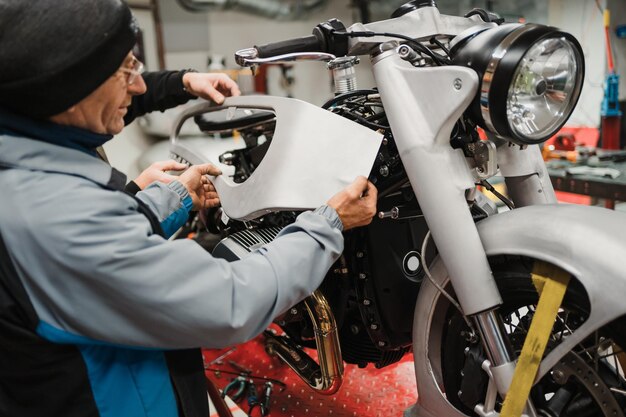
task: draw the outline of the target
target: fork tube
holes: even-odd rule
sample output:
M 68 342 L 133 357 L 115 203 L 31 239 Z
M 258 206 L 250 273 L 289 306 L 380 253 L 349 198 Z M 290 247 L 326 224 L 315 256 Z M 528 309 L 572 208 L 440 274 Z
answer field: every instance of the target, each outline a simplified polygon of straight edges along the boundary
M 504 332 L 502 329 L 501 322 L 493 310 L 486 312 L 480 313 L 474 316 L 475 321 L 482 336 L 481 340 L 490 361 L 493 366 L 499 366 L 510 362 L 514 359 L 511 353 L 512 351 L 509 343 L 503 336 Z
M 504 176 L 509 196 L 513 201 L 516 207 L 522 207 L 531 205 L 550 204 L 556 204 L 557 202 L 555 193 L 544 162 L 539 149 L 538 145 L 531 145 L 521 150 L 519 146 L 503 144 L 501 140 L 495 140 L 500 143 L 498 150 L 498 159 L 502 175 Z

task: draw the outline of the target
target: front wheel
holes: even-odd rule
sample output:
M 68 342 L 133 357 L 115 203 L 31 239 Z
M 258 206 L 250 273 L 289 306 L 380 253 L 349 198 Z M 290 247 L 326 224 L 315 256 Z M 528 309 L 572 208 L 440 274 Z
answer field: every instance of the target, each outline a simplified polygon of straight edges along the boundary
M 620 346 L 626 346 L 626 319 L 622 318 L 599 329 L 571 351 L 534 386 L 531 392 L 532 401 L 539 415 L 553 417 L 624 417 L 626 410 L 626 382 L 624 370 L 626 355 Z M 451 306 L 447 311 L 441 346 L 441 364 L 443 388 L 449 402 L 466 415 L 477 415 L 473 412 L 475 405 L 484 402 L 488 378 L 480 366 L 486 358 L 480 342 L 469 336 L 469 329 L 458 311 Z M 532 259 L 503 257 L 491 260 L 493 272 L 503 300 L 499 313 L 515 353 L 519 355 L 539 298 L 531 279 Z M 584 288 L 572 278 L 555 323 L 547 349 L 551 349 L 581 325 L 589 315 L 590 307 Z M 496 408 L 501 407 L 501 401 Z

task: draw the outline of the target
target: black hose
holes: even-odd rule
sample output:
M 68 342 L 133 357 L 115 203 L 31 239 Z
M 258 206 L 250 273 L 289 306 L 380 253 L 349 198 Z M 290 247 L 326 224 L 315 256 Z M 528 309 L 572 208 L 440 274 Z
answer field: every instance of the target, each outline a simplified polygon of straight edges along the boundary
M 429 42 L 437 46 L 443 51 L 444 51 L 447 56 L 449 57 L 449 50 L 443 45 L 444 44 L 434 37 L 432 37 Z
M 341 101 L 343 101 L 349 98 L 357 96 L 366 96 L 370 94 L 378 94 L 378 91 L 370 89 L 366 90 L 357 90 L 338 95 L 324 103 L 322 106 L 323 109 L 327 109 Z
M 390 128 L 390 126 L 381 125 L 377 123 L 372 122 L 361 116 L 347 110 L 343 109 L 342 113 L 341 115 L 351 120 L 356 121 L 371 129 L 376 130 L 381 129 L 386 130 Z

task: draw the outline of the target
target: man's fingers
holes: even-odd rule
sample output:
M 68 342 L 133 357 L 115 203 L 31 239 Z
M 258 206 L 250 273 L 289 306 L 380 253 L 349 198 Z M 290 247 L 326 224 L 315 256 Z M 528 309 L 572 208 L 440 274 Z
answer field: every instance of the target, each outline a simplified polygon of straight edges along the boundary
M 206 192 L 206 191 L 202 194 L 204 199 L 214 199 L 219 198 L 217 192 L 213 191 Z
M 221 85 L 221 86 L 220 90 L 226 93 L 231 96 L 237 96 L 241 95 L 241 92 L 236 82 L 228 77 L 218 80 Z
M 167 160 L 165 161 L 161 161 L 154 164 L 152 165 L 156 168 L 162 171 L 181 171 L 189 167 L 188 166 L 187 164 L 180 163 L 176 161 L 172 160 Z
M 367 195 L 368 185 L 368 179 L 362 176 L 358 176 L 346 189 L 351 195 L 357 198 Z
M 217 89 L 211 88 L 208 94 L 211 100 L 213 101 L 217 104 L 221 104 L 224 102 L 225 98 Z
M 209 199 L 205 199 L 204 202 L 204 208 L 209 208 L 216 207 L 220 205 L 220 201 L 219 198 L 211 198 Z
M 181 164 L 180 162 L 171 161 L 171 163 L 164 164 L 160 167 L 161 171 L 182 171 L 188 168 L 189 168 L 189 166 L 185 164 Z
M 186 72 L 183 77 L 183 82 L 188 91 L 192 94 L 214 102 L 218 104 L 222 104 L 226 96 L 236 96 L 241 94 L 237 83 L 225 74 L 221 73 L 198 73 Z
M 222 104 L 225 100 L 225 96 L 239 95 L 240 94 L 235 94 L 235 90 L 239 91 L 237 84 L 229 77 L 225 74 L 214 74 L 215 78 L 214 81 L 210 87 L 208 93 L 211 99 L 218 104 Z
M 224 100 L 224 97 L 212 83 L 208 82 L 205 82 L 198 87 L 193 90 L 192 93 L 200 97 L 214 102 L 217 104 L 222 104 Z
M 377 189 L 371 181 L 367 181 L 366 187 L 367 187 L 365 191 L 363 193 L 363 197 L 368 199 L 369 200 L 377 200 L 377 195 L 378 191 Z
M 217 193 L 216 189 L 211 185 L 213 184 L 204 184 L 203 183 L 202 188 L 205 193 Z
M 212 164 L 201 164 L 203 165 L 198 165 L 194 166 L 194 167 L 200 175 L 208 175 L 215 176 L 220 175 L 222 174 L 221 170 Z
M 215 189 L 204 187 L 203 192 L 204 190 L 205 195 L 212 197 L 216 197 L 217 195 L 217 191 L 216 193 Z

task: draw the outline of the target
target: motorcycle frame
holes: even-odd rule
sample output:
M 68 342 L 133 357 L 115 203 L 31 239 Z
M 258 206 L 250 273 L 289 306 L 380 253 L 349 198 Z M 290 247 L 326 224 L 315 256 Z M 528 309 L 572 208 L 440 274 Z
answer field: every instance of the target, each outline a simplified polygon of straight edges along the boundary
M 542 360 L 537 380 L 547 373 L 552 366 L 575 345 L 601 326 L 626 313 L 626 307 L 618 295 L 626 292 L 626 277 L 618 260 L 626 250 L 626 243 L 614 238 L 615 234 L 626 235 L 626 221 L 623 215 L 589 207 L 566 207 L 554 205 L 556 197 L 537 145 L 521 148 L 495 136 L 490 138 L 497 146 L 497 156 L 501 173 L 505 178 L 510 196 L 518 208 L 510 212 L 493 216 L 476 225 L 469 212 L 465 192 L 475 187 L 474 168 L 461 150 L 453 149 L 449 142 L 452 129 L 478 91 L 480 80 L 473 70 L 461 66 L 415 67 L 400 56 L 385 36 L 350 39 L 350 54 L 371 54 L 373 72 L 401 159 L 439 252 L 439 256 L 431 268 L 433 279 L 440 284 L 451 283 L 465 315 L 476 317 L 492 364 L 488 371 L 501 395 L 506 393 L 516 364 L 499 342 L 506 342 L 494 319 L 498 307 L 502 302 L 488 260 L 488 256 L 506 254 L 526 256 L 552 263 L 570 273 L 580 281 L 589 295 L 591 314 L 585 323 Z M 436 313 L 447 302 L 428 280 L 424 280 L 415 308 L 413 329 L 416 378 L 420 397 L 417 404 L 405 412 L 406 417 L 464 416 L 448 402 L 441 390 L 440 369 L 433 365 L 438 363 L 440 334 L 433 333 L 443 327 L 435 325 Z M 348 31 L 400 32 L 414 39 L 426 39 L 435 35 L 449 38 L 486 25 L 476 16 L 461 18 L 440 15 L 436 7 L 423 7 L 398 18 L 366 25 L 355 24 Z M 302 126 L 323 124 L 326 117 L 320 114 L 317 121 L 299 119 Z M 224 106 L 242 104 L 238 98 L 228 98 Z M 593 246 L 586 244 L 590 234 L 594 236 Z M 536 231 L 539 226 L 545 230 L 538 239 Z M 189 113 L 177 121 L 178 129 Z M 598 272 L 605 278 L 602 283 L 596 279 Z M 281 172 L 276 175 L 289 176 L 294 172 Z M 614 259 L 607 262 L 606 254 L 613 254 Z M 258 208 L 256 214 L 273 207 Z M 314 131 L 305 131 L 306 136 L 316 135 Z M 568 228 L 571 232 L 566 234 L 560 228 Z M 530 406 L 526 413 L 535 415 Z M 500 358 L 493 362 L 494 353 Z M 268 103 L 275 98 L 264 98 Z

